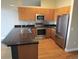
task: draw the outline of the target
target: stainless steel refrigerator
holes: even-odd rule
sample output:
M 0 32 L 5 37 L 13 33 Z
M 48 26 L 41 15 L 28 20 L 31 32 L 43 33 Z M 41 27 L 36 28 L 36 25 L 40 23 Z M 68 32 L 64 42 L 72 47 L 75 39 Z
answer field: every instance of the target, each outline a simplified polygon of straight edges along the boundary
M 68 29 L 69 19 L 69 14 L 63 14 L 65 15 L 60 15 L 57 17 L 57 21 L 56 32 L 56 43 L 61 47 L 65 48 L 67 36 Z

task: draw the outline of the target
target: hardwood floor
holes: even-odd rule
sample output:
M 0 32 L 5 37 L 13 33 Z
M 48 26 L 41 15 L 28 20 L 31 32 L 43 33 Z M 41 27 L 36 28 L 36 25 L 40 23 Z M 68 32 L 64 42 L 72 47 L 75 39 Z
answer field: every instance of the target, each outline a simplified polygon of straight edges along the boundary
M 66 52 L 62 49 L 50 38 L 49 39 L 45 39 L 39 40 L 38 53 L 38 59 L 78 59 L 77 55 L 78 57 L 78 53 L 77 52 L 73 52 L 69 53 Z
M 38 59 L 78 59 L 78 53 L 77 52 L 73 52 L 69 53 L 66 52 L 62 49 L 50 38 L 43 38 L 45 39 L 41 39 L 39 40 L 38 51 Z M 1 59 L 11 59 L 12 55 L 11 57 L 11 51 L 10 47 L 5 47 L 7 46 L 3 45 L 1 47 Z

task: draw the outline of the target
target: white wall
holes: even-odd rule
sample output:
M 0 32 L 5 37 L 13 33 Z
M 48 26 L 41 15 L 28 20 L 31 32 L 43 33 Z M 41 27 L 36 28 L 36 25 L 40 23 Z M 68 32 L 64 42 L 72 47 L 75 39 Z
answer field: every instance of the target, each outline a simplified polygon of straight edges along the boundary
M 41 7 L 48 8 L 53 8 L 51 9 L 55 8 L 55 4 L 56 4 L 55 0 L 41 0 Z
M 71 6 L 71 4 L 73 0 L 41 0 L 41 7 L 48 8 L 58 8 L 67 6 Z
M 70 22 L 69 26 L 67 39 L 65 51 L 74 51 L 78 50 L 78 0 L 74 0 L 74 5 L 72 5 L 72 9 L 73 7 L 70 18 Z
M 67 6 L 71 6 L 72 5 L 72 1 L 74 0 L 55 0 L 55 4 L 56 2 L 55 7 L 56 8 L 58 8 Z
M 29 6 L 41 6 L 41 0 L 22 0 L 22 5 Z
M 18 0 L 2 0 L 1 3 L 2 4 L 1 7 L 1 39 L 4 39 L 10 31 L 14 26 L 15 24 L 19 24 L 18 15 L 17 5 L 18 7 L 19 5 Z

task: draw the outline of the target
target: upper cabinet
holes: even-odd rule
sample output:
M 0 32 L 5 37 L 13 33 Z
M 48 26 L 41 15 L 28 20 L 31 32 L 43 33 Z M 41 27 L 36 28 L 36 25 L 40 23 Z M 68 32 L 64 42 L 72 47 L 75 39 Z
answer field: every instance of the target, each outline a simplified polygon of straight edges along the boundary
M 22 5 L 27 6 L 41 6 L 41 0 L 22 0 Z
M 56 10 L 52 9 L 42 8 L 38 7 L 40 8 L 30 7 L 19 7 L 18 9 L 19 19 L 22 20 L 31 20 L 35 21 L 36 19 L 36 14 L 43 14 L 45 18 L 45 20 L 50 21 L 54 21 L 54 11 Z

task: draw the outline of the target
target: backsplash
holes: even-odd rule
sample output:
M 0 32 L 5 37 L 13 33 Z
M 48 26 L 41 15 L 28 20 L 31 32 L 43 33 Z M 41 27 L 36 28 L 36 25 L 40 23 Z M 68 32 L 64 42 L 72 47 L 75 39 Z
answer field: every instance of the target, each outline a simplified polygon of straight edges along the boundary
M 37 22 L 33 21 L 27 21 L 19 20 L 19 24 L 24 25 L 30 25 L 28 24 L 33 25 Z M 47 21 L 46 25 L 47 24 L 56 24 L 56 21 Z
M 28 25 L 28 24 L 32 25 L 35 24 L 35 21 L 25 21 L 21 20 L 20 19 L 19 24 L 24 25 Z

